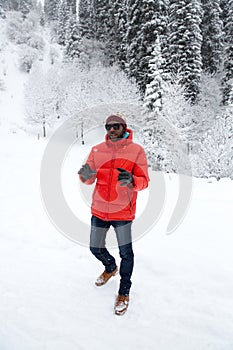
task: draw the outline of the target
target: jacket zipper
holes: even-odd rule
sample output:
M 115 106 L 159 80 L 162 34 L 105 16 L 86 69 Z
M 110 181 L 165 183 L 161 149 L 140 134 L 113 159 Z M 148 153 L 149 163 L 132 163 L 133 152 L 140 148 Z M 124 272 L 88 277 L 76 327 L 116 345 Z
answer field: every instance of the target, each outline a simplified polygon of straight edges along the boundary
M 106 217 L 106 221 L 108 218 L 109 203 L 110 197 L 110 187 L 111 187 L 110 185 L 112 181 L 113 172 L 114 168 L 115 158 L 116 146 L 114 143 L 113 148 L 114 146 L 112 154 L 111 167 L 109 179 L 108 186 L 108 195 L 107 204 Z

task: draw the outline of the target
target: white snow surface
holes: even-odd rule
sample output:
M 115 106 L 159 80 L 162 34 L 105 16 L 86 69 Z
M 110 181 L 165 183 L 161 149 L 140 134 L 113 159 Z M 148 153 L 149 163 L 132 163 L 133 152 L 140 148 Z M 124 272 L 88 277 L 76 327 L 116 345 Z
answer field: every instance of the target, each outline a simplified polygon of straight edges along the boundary
M 1 216 L 0 229 L 0 350 L 108 350 L 129 349 L 164 350 L 233 350 L 233 262 L 232 247 L 233 243 L 232 228 L 233 189 L 231 180 L 223 178 L 219 181 L 202 179 L 193 179 L 193 193 L 190 206 L 184 220 L 175 232 L 168 236 L 164 234 L 177 198 L 178 188 L 177 175 L 165 175 L 167 191 L 167 200 L 160 220 L 150 232 L 134 243 L 135 263 L 128 312 L 123 316 L 117 316 L 112 312 L 119 285 L 119 274 L 102 287 L 96 287 L 94 282 L 103 270 L 100 262 L 95 259 L 87 247 L 74 243 L 57 231 L 48 218 L 42 203 L 40 191 L 40 168 L 44 150 L 48 141 L 27 135 L 18 125 L 23 122 L 23 113 L 22 92 L 25 75 L 18 73 L 12 65 L 8 77 L 4 78 L 7 90 L 0 93 L 0 160 L 1 164 L 0 179 Z M 77 171 L 93 145 L 103 140 L 103 131 L 86 135 L 84 146 L 77 142 L 71 149 L 64 163 L 62 181 L 65 196 L 73 211 L 79 207 L 78 211 L 85 220 L 90 221 L 90 210 L 79 195 Z M 143 211 L 146 192 L 138 198 L 138 213 Z M 120 263 L 118 249 L 111 249 L 112 253 Z
M 193 349 L 230 350 L 233 346 L 232 326 L 233 322 L 233 309 L 232 206 L 232 181 L 225 179 L 210 182 L 202 179 L 194 179 L 193 196 L 189 210 L 183 222 L 172 235 L 166 236 L 165 231 L 171 212 L 165 209 L 159 223 L 145 236 L 134 243 L 135 259 L 132 288 L 128 313 L 121 317 L 113 315 L 113 308 L 119 284 L 119 275 L 110 280 L 108 284 L 102 287 L 96 287 L 93 282 L 103 269 L 101 265 L 92 255 L 87 248 L 70 241 L 59 233 L 52 225 L 44 210 L 41 199 L 39 178 L 41 161 L 47 141 L 38 140 L 19 131 L 14 133 L 4 129 L 0 131 L 1 191 L 0 252 L 0 298 L 0 346 L 1 350 L 88 349 L 118 349 L 122 347 L 129 349 Z M 80 201 L 77 185 L 78 179 L 76 173 L 94 139 L 94 135 L 89 136 L 84 147 L 77 143 L 70 152 L 72 162 L 67 161 L 70 174 L 67 180 L 74 195 Z M 168 199 L 176 196 L 176 175 L 166 175 L 168 186 Z M 118 249 L 112 250 L 119 264 Z

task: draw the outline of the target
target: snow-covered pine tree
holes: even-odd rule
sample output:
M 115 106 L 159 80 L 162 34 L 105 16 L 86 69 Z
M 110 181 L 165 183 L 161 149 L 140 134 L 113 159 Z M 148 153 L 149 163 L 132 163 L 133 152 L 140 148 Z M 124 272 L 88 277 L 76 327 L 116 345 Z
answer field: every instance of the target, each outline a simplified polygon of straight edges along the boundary
M 159 35 L 157 37 L 151 57 L 149 61 L 148 77 L 150 80 L 146 87 L 145 95 L 144 100 L 144 106 L 150 110 L 148 111 L 153 111 L 156 113 L 162 110 L 163 86 L 163 73 L 161 67 L 162 67 L 163 59 L 161 53 L 161 49 Z
M 197 101 L 199 90 L 200 79 L 202 68 L 201 48 L 202 40 L 201 30 L 200 27 L 202 19 L 202 12 L 199 0 L 183 0 L 181 1 L 171 0 L 169 10 L 169 19 L 168 28 L 169 32 L 168 37 L 168 49 L 169 55 L 166 55 L 166 64 L 169 72 L 176 75 L 178 72 L 181 77 L 181 84 L 185 86 L 186 96 L 193 104 Z
M 139 85 L 142 92 L 145 92 L 146 85 L 150 82 L 147 74 L 149 61 L 152 53 L 154 43 L 158 34 L 162 38 L 162 42 L 164 42 L 163 38 L 166 30 L 166 22 L 167 0 L 157 0 L 153 1 L 149 0 L 145 0 L 142 2 L 139 0 L 135 1 L 127 0 L 127 31 L 126 35 L 127 51 L 127 66 L 129 75 L 135 77 Z
M 110 28 L 108 21 L 109 23 L 109 13 L 110 5 L 108 0 L 93 0 L 94 23 L 95 33 L 95 39 L 103 42 L 107 42 L 106 41 L 108 37 L 108 33 Z
M 165 45 L 167 45 L 167 34 L 168 18 L 168 14 L 169 4 L 170 0 L 157 0 L 156 9 L 156 18 L 158 26 L 157 28 L 160 39 L 161 47 L 162 52 Z
M 77 11 L 76 10 L 76 0 L 67 0 L 67 3 L 68 7 L 72 9 L 72 14 L 75 14 L 75 16 Z
M 19 5 L 19 0 L 2 0 L 3 4 L 3 8 L 7 11 L 18 11 Z
M 6 10 L 6 0 L 0 0 L 0 9 L 2 9 Z
M 157 62 L 159 66 L 161 64 L 156 61 L 157 57 L 152 55 L 149 66 L 149 69 L 151 69 L 151 74 L 155 74 L 151 83 L 147 85 L 144 100 L 145 116 L 143 116 L 143 126 L 140 131 L 140 135 L 147 155 L 149 166 L 151 166 L 153 170 L 161 170 L 163 167 L 164 156 L 162 156 L 162 140 L 164 141 L 165 130 L 161 123 L 161 105 L 159 105 L 161 102 L 161 98 L 159 89 L 160 87 L 160 80 L 159 82 L 160 75 L 157 69 Z M 154 55 L 160 49 L 156 44 L 153 53 Z
M 40 18 L 40 25 L 43 27 L 45 24 L 45 19 L 44 8 L 41 3 L 38 3 L 37 6 L 37 11 Z
M 19 6 L 18 8 L 21 13 L 22 13 L 24 18 L 26 17 L 26 16 L 30 11 L 33 7 L 33 1 L 31 0 L 22 0 L 19 2 Z
M 221 17 L 223 24 L 224 28 L 225 27 L 227 14 L 227 5 L 229 0 L 220 0 L 221 13 Z
M 66 45 L 65 52 L 66 56 L 72 59 L 72 60 L 76 59 L 80 57 L 81 49 L 81 38 L 78 27 L 76 18 L 76 14 L 72 14 L 72 12 L 69 21 L 69 31 L 67 35 L 66 41 Z
M 144 119 L 144 125 L 141 130 L 142 136 L 142 141 L 148 158 L 149 164 L 153 170 L 158 170 L 168 172 L 173 172 L 178 173 L 187 174 L 191 175 L 190 166 L 187 155 L 187 145 L 185 141 L 180 134 L 180 130 L 163 117 L 163 113 L 159 112 L 156 115 L 154 112 L 150 112 Z
M 224 63 L 224 76 L 222 81 L 223 85 L 223 104 L 226 105 L 233 105 L 233 0 L 229 0 L 227 4 L 226 5 L 225 12 L 226 16 L 225 21 L 225 26 L 224 30 L 225 34 L 225 42 Z
M 141 142 L 143 143 L 144 148 L 147 155 L 148 163 L 148 165 L 152 167 L 153 170 L 161 170 L 161 165 L 160 161 L 162 160 L 159 155 L 158 148 L 158 143 L 159 137 L 161 133 L 160 132 L 159 133 L 157 128 L 158 124 L 158 118 L 153 111 L 145 115 L 144 118 L 144 126 L 140 131 Z
M 110 63 L 118 62 L 123 69 L 125 67 L 126 57 L 126 45 L 125 41 L 126 25 L 127 14 L 126 13 L 126 0 L 114 0 L 110 2 L 109 17 L 109 27 L 108 36 L 106 44 L 106 54 L 109 58 Z
M 117 19 L 116 18 L 117 24 L 117 31 L 116 40 L 117 42 L 116 49 L 118 56 L 118 62 L 121 68 L 125 69 L 127 62 L 127 56 L 126 58 L 127 52 L 126 38 L 127 26 L 127 19 L 126 4 L 126 0 L 121 0 L 117 2 L 119 3 Z
M 65 41 L 65 46 L 66 48 L 68 44 L 71 37 L 71 31 L 73 28 L 73 22 L 74 16 L 77 17 L 75 16 L 77 15 L 73 15 L 72 10 L 72 9 L 68 4 L 66 0 L 65 5 L 66 5 L 65 12 L 64 23 Z M 71 27 L 72 25 L 72 29 Z
M 213 176 L 219 179 L 223 177 L 229 177 L 233 180 L 233 126 L 233 114 L 229 111 L 227 111 L 221 115 L 217 116 L 217 117 L 213 125 L 203 136 L 202 140 L 198 154 L 193 156 L 192 159 L 193 167 L 195 172 L 194 175 L 199 176 L 208 177 Z
M 57 40 L 58 44 L 63 45 L 65 44 L 65 34 L 64 27 L 65 11 L 66 7 L 64 6 L 65 2 L 66 1 L 59 1 L 58 10 L 58 20 L 57 24 L 58 29 L 57 30 Z
M 66 43 L 67 29 L 69 29 L 69 20 L 70 12 L 66 0 L 62 0 L 64 1 L 60 1 L 58 11 L 57 33 L 58 40 L 58 44 L 63 45 L 67 44 Z
M 202 0 L 203 16 L 201 28 L 202 28 L 202 37 L 203 37 L 201 53 L 202 53 L 203 69 L 207 72 L 213 74 L 219 70 L 222 58 L 223 50 L 223 23 L 221 17 L 221 13 L 220 0 Z
M 162 37 L 162 39 L 165 32 L 166 24 L 166 1 L 162 0 L 157 0 L 153 1 L 149 0 L 144 0 L 141 6 L 142 16 L 141 30 L 139 50 L 138 55 L 139 60 L 138 63 L 138 68 L 140 76 L 140 86 L 142 91 L 144 92 L 147 85 L 150 81 L 150 79 L 148 76 L 148 68 L 149 62 L 151 58 L 153 47 L 155 41 L 157 36 Z
M 0 18 L 5 18 L 5 7 L 4 9 L 3 4 L 1 0 L 0 3 Z
M 140 80 L 140 75 L 138 71 L 138 64 L 139 60 L 138 53 L 140 48 L 141 32 L 142 15 L 141 8 L 141 0 L 127 0 L 126 6 L 127 10 L 127 31 L 126 35 L 127 53 L 127 65 L 126 69 L 129 76 L 134 77 L 138 83 Z
M 79 3 L 79 8 L 78 12 L 79 20 L 79 25 L 81 36 L 86 38 L 89 39 L 94 38 L 95 34 L 94 35 L 95 30 L 94 21 L 94 11 L 93 0 L 80 0 Z
M 51 23 L 49 22 L 57 21 L 58 17 L 58 11 L 59 1 L 55 0 L 44 0 L 44 9 L 46 22 Z

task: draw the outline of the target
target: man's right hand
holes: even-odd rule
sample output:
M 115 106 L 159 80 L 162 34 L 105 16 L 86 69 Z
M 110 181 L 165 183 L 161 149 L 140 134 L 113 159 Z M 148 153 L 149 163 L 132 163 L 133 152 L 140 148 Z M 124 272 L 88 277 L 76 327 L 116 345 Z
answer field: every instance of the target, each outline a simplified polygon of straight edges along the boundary
M 89 165 L 89 164 L 86 163 L 86 164 L 82 166 L 80 170 L 79 169 L 78 173 L 82 178 L 85 181 L 92 178 L 93 175 L 96 174 L 96 171 L 92 170 L 91 169 Z

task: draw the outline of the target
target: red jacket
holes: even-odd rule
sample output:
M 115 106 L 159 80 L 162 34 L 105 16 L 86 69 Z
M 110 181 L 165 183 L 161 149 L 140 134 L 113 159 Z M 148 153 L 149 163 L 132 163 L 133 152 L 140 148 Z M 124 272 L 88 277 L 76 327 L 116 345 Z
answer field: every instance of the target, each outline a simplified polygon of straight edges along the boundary
M 92 214 L 103 220 L 109 221 L 112 220 L 133 220 L 135 217 L 136 207 L 137 191 L 147 188 L 149 179 L 147 161 L 145 153 L 143 149 L 140 145 L 133 142 L 132 137 L 132 131 L 128 129 L 129 137 L 112 143 L 107 134 L 104 142 L 93 147 L 88 157 L 87 162 L 92 170 L 96 170 L 97 173 L 90 179 L 85 181 L 85 184 L 92 184 L 97 179 L 92 199 Z M 116 168 L 120 167 L 128 171 L 133 175 L 133 185 L 120 186 L 121 182 L 118 181 L 119 172 Z

